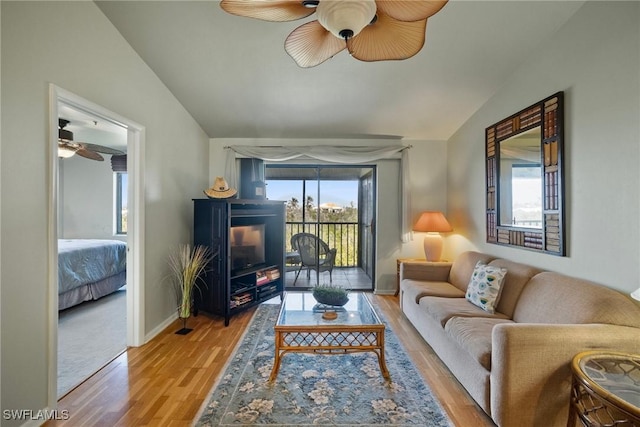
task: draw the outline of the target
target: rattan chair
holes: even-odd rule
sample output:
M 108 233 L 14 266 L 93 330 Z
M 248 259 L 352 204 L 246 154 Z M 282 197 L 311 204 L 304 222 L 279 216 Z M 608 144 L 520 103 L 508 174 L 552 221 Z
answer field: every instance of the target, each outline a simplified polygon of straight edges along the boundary
M 323 241 L 313 234 L 307 233 L 299 233 L 291 236 L 291 245 L 293 250 L 297 251 L 300 257 L 300 263 L 293 283 L 294 287 L 300 273 L 303 268 L 307 268 L 307 278 L 310 278 L 310 271 L 313 270 L 320 272 L 328 271 L 330 275 L 330 282 L 332 282 L 332 272 L 334 265 L 337 252 L 335 248 L 329 248 L 328 244 Z

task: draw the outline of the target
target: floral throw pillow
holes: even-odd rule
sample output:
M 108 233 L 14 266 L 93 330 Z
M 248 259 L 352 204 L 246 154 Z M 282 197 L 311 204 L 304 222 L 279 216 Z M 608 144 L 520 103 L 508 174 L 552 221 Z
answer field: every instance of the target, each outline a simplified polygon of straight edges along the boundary
M 503 280 L 507 272 L 506 268 L 495 267 L 487 265 L 479 260 L 475 267 L 468 286 L 466 294 L 466 299 L 473 304 L 490 313 L 494 313 L 501 293 Z

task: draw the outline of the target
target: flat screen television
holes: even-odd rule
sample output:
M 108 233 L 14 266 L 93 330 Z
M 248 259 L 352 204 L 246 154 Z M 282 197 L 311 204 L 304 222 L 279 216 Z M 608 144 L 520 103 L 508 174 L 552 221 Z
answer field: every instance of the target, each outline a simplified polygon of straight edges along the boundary
M 265 224 L 256 224 L 252 225 L 232 226 L 230 230 L 230 239 L 231 269 L 234 271 L 250 268 L 265 264 Z

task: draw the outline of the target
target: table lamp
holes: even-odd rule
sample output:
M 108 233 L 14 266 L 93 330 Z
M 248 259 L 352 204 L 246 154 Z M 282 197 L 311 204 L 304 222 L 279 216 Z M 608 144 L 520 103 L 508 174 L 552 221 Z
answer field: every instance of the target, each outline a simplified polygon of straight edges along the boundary
M 444 216 L 442 212 L 436 211 L 424 211 L 413 227 L 413 231 L 422 232 L 426 232 L 427 233 L 424 239 L 424 248 L 426 260 L 432 262 L 439 261 L 441 257 L 443 245 L 443 241 L 442 236 L 438 233 L 445 232 L 449 232 L 453 230 L 452 228 Z

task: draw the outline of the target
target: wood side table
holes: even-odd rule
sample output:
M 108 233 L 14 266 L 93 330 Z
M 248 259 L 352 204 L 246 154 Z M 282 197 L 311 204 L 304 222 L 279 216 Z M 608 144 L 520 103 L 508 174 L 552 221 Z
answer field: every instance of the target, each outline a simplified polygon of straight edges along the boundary
M 577 354 L 572 361 L 572 387 L 568 422 L 567 427 L 575 427 L 578 419 L 585 426 L 636 426 L 640 427 L 640 355 L 606 351 L 588 351 Z
M 396 290 L 394 295 L 396 296 L 399 294 L 400 278 L 400 270 L 401 264 L 402 262 L 415 261 L 426 261 L 426 259 L 424 258 L 397 258 L 397 273 Z

